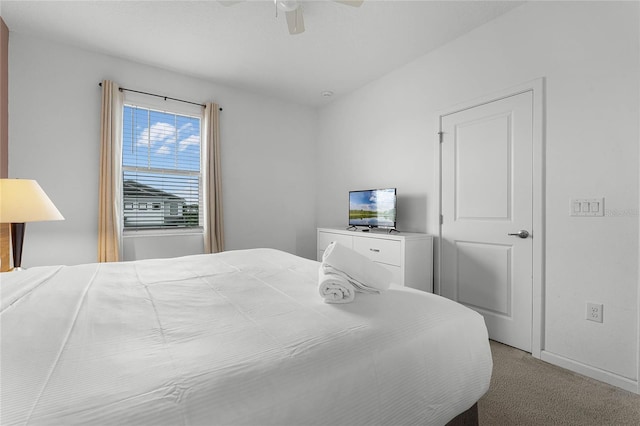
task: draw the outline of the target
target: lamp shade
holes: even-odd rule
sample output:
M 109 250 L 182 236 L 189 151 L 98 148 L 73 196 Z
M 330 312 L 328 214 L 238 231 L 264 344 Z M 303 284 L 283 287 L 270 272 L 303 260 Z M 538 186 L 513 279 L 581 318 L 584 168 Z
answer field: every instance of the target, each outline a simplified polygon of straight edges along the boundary
M 43 221 L 64 220 L 64 218 L 36 181 L 27 179 L 0 179 L 0 223 L 21 223 Z

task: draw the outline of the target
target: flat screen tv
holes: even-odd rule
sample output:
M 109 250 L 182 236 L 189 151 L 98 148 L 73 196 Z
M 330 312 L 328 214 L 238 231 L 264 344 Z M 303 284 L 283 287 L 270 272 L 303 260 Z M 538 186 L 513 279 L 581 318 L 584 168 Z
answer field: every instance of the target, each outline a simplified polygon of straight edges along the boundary
M 349 192 L 349 227 L 365 226 L 371 228 L 375 228 L 396 229 L 396 188 L 387 188 L 385 189 L 376 189 L 352 191 Z

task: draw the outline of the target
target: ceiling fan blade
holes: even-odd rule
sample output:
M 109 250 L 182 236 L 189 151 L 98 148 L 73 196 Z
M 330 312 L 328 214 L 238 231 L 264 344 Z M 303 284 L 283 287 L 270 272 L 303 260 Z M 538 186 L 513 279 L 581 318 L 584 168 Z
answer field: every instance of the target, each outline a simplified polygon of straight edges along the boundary
M 289 31 L 291 35 L 299 34 L 305 31 L 303 15 L 302 11 L 302 7 L 297 7 L 295 10 L 286 12 L 286 18 Z
M 365 0 L 332 0 L 335 1 L 335 2 L 350 6 L 356 7 L 360 7 L 364 1 Z

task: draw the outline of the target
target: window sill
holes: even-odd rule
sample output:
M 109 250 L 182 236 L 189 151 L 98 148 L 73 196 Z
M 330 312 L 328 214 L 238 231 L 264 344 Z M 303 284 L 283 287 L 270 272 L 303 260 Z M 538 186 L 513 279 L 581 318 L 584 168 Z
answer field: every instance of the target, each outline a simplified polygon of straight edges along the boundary
M 201 226 L 196 228 L 191 228 L 187 229 L 183 228 L 177 229 L 123 229 L 123 238 L 147 237 L 154 236 L 168 236 L 191 235 L 201 235 L 205 232 Z

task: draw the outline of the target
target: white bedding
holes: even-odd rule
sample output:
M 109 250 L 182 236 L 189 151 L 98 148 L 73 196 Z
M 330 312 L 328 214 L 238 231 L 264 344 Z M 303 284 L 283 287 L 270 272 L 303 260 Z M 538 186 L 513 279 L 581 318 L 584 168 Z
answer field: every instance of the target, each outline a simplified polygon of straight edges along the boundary
M 482 316 L 450 300 L 408 288 L 394 287 L 381 294 L 360 294 L 352 304 L 326 304 L 318 294 L 318 263 L 275 250 L 254 249 L 172 259 L 59 267 L 41 267 L 1 275 L 0 425 L 26 424 L 271 425 L 394 425 L 407 424 L 442 425 L 474 404 L 488 390 L 492 364 L 486 328 Z

